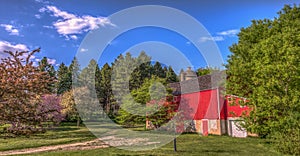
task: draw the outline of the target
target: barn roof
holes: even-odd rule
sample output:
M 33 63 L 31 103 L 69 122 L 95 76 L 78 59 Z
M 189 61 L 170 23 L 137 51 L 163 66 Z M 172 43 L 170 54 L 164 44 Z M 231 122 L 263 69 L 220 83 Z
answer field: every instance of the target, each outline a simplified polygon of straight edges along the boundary
M 198 77 L 197 78 L 183 81 L 174 83 L 170 83 L 169 86 L 173 90 L 173 94 L 176 95 L 188 93 L 199 92 L 199 91 L 212 89 L 220 87 L 224 84 L 226 76 L 225 73 L 225 71 L 217 71 L 219 72 L 214 72 L 211 74 Z

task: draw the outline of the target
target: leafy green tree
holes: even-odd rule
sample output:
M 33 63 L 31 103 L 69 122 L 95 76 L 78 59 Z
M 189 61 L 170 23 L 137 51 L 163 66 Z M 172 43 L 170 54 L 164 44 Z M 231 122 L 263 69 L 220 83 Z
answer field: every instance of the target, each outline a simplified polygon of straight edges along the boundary
M 299 118 L 300 106 L 300 62 L 299 64 L 300 57 L 299 53 L 300 49 L 300 7 L 296 5 L 292 7 L 287 5 L 278 13 L 279 17 L 272 20 L 267 19 L 261 20 L 253 20 L 251 25 L 246 28 L 242 28 L 239 34 L 239 42 L 230 47 L 232 54 L 228 59 L 227 70 L 228 79 L 226 88 L 228 93 L 248 98 L 250 100 L 246 104 L 250 106 L 253 110 L 249 116 L 245 116 L 246 122 L 245 126 L 250 131 L 258 134 L 262 136 L 268 136 L 280 140 L 275 142 L 283 153 L 300 154 L 299 141 L 300 143 L 300 122 Z
M 197 76 L 201 76 L 211 74 L 211 70 L 208 68 L 198 68 L 196 72 Z
M 132 56 L 129 52 L 124 56 L 120 54 L 113 64 L 112 69 L 112 75 L 111 79 L 113 95 L 114 95 L 114 103 L 111 105 L 114 110 L 115 114 L 117 112 L 122 99 L 125 95 L 129 94 L 131 90 L 138 88 L 143 84 L 144 79 L 152 77 L 151 76 L 151 66 L 150 62 L 151 58 L 147 56 L 145 52 L 141 52 L 139 56 L 136 58 L 132 57 Z
M 216 72 L 220 71 L 220 69 L 216 67 L 207 67 L 203 68 L 201 67 L 199 68 L 198 68 L 196 72 L 197 76 L 201 76 L 211 74 L 214 72 Z
M 165 103 L 164 102 L 167 96 L 171 94 L 171 89 L 166 87 L 166 82 L 164 79 L 156 77 L 152 77 L 151 79 L 146 79 L 143 85 L 139 88 L 132 91 L 131 94 L 125 95 L 123 99 L 122 98 L 122 103 L 121 108 L 116 119 L 121 124 L 123 124 L 127 126 L 132 126 L 140 124 L 145 124 L 146 120 L 146 116 L 147 112 L 152 114 L 156 111 L 157 120 L 152 120 L 158 122 L 162 120 L 167 120 L 164 118 L 166 114 L 167 113 L 164 106 L 163 108 L 161 103 Z M 151 107 L 146 106 L 147 103 L 151 101 L 152 100 L 156 101 L 160 101 L 160 105 L 151 105 Z
M 78 112 L 76 106 L 73 93 L 73 90 L 69 90 L 69 91 L 64 92 L 61 97 L 61 104 L 63 108 L 62 111 L 63 115 L 64 114 L 67 121 L 77 121 L 77 127 L 79 127 L 80 123 L 81 120 Z

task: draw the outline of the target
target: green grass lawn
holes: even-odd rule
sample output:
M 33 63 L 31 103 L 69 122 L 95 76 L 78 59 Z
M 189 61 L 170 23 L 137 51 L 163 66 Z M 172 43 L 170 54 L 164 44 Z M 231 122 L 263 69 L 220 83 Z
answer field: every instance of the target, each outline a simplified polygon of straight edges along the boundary
M 270 156 L 283 155 L 272 150 L 271 150 L 267 140 L 262 140 L 258 138 L 234 138 L 226 136 L 214 136 L 202 137 L 197 134 L 183 134 L 177 138 L 177 147 L 178 151 L 176 152 L 173 151 L 173 142 L 170 143 L 158 149 L 147 151 L 135 152 L 131 151 L 127 151 L 112 147 L 108 148 L 90 150 L 78 151 L 62 151 L 50 152 L 31 154 L 32 155 L 53 156 L 60 155 L 85 155 L 89 156 L 100 155 L 110 155 L 114 156 L 123 155 L 164 155 L 168 156 L 175 155 L 220 155 L 224 156 L 229 155 L 238 155 L 236 156 L 242 155 L 246 156 L 253 155 Z
M 72 151 L 57 151 L 29 154 L 30 155 L 55 156 L 58 155 L 114 155 L 168 155 L 223 155 L 246 155 L 244 156 L 253 155 L 268 155 L 272 156 L 283 155 L 271 149 L 270 145 L 266 139 L 252 138 L 251 137 L 245 138 L 235 138 L 227 136 L 213 136 L 203 137 L 197 134 L 182 134 L 177 139 L 177 152 L 174 152 L 173 147 L 173 142 L 153 150 L 136 152 L 123 150 L 114 147 L 99 149 L 88 150 Z M 6 138 L 8 139 L 0 138 L 0 151 L 4 151 L 9 150 L 43 146 L 50 145 L 55 145 L 68 143 L 79 142 L 95 139 L 95 137 L 84 126 L 77 128 L 75 123 L 63 123 L 61 126 L 53 130 L 50 130 L 43 134 L 39 134 L 26 138 L 28 137 Z M 143 128 L 132 128 L 135 130 L 139 131 Z
M 37 147 L 48 145 L 55 145 L 69 143 L 85 141 L 94 139 L 96 137 L 88 131 L 88 129 L 83 126 L 81 126 L 77 128 L 76 123 L 62 123 L 59 127 L 52 129 L 54 130 L 49 130 L 45 133 L 38 134 L 28 137 L 23 136 L 14 138 L 5 138 L 2 136 L 0 136 L 0 151 L 4 151 L 9 150 L 26 148 Z

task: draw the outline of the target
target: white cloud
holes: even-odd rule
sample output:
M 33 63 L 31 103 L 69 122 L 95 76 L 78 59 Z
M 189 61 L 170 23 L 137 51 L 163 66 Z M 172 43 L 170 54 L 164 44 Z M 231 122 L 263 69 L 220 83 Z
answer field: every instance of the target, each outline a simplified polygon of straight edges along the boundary
M 9 42 L 5 41 L 0 41 L 0 52 L 2 52 L 6 50 L 7 51 L 14 51 L 12 52 L 17 51 L 28 51 L 28 47 L 26 45 L 22 44 L 13 44 Z
M 43 25 L 44 28 L 53 29 L 54 27 L 53 26 Z
M 39 9 L 39 12 L 42 13 L 48 10 L 44 7 L 43 7 Z
M 19 30 L 18 30 L 14 27 L 12 25 L 6 24 L 1 24 L 0 26 L 5 28 L 6 31 L 9 32 L 10 35 L 17 35 L 18 37 L 19 33 Z
M 52 16 L 59 18 L 58 20 L 53 23 L 53 25 L 56 29 L 58 33 L 67 37 L 68 40 L 67 36 L 72 35 L 79 34 L 95 29 L 101 26 L 114 26 L 114 24 L 112 24 L 108 18 L 104 17 L 94 17 L 89 15 L 79 16 L 78 16 L 74 14 L 63 11 L 54 6 L 47 6 L 41 9 L 38 11 L 43 12 L 48 12 L 52 14 Z M 74 36 L 72 37 L 70 36 L 70 38 L 75 38 Z
M 52 65 L 55 65 L 56 64 L 56 60 L 54 59 L 47 58 L 48 63 Z
M 41 15 L 39 14 L 35 14 L 35 17 L 38 19 L 42 18 L 41 17 Z
M 49 4 L 49 1 L 39 0 L 36 0 L 34 1 L 38 3 Z
M 89 49 L 82 48 L 81 47 L 80 52 L 87 52 L 88 50 Z
M 65 12 L 67 11 L 62 11 L 57 8 L 58 7 L 52 6 L 46 6 L 46 9 L 53 13 L 54 16 L 56 17 L 60 17 L 64 19 L 76 18 L 77 17 L 73 14 Z
M 239 30 L 237 29 L 230 29 L 232 30 L 228 30 L 216 33 L 219 35 L 228 36 L 233 36 L 238 34 L 239 32 Z
M 215 36 L 213 37 L 201 37 L 199 40 L 199 42 L 215 41 L 223 41 L 224 39 L 224 37 L 220 36 Z
M 55 59 L 47 58 L 47 62 L 52 65 L 55 66 L 57 66 L 56 60 Z M 37 58 L 35 60 L 34 58 L 33 64 L 34 66 L 38 66 L 38 65 L 41 60 L 42 59 Z M 31 59 L 33 59 L 32 57 Z
M 7 57 L 7 54 L 3 52 L 6 51 L 13 51 L 11 52 L 20 51 L 28 51 L 28 47 L 26 45 L 22 44 L 13 44 L 9 42 L 5 41 L 0 41 L 0 59 L 3 58 Z M 33 57 L 34 56 L 30 57 L 33 58 Z
M 75 35 L 71 35 L 70 38 L 74 40 L 77 40 L 79 38 Z

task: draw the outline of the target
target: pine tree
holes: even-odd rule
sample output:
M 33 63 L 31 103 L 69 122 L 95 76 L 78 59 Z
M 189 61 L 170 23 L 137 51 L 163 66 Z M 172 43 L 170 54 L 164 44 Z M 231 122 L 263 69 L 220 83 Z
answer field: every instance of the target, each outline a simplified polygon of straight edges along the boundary
M 48 58 L 47 57 L 43 57 L 38 63 L 38 67 L 40 71 L 45 72 L 54 80 L 56 80 L 56 72 L 53 66 L 53 65 L 48 62 Z M 54 93 L 56 88 L 54 83 L 50 83 L 49 82 L 48 87 L 49 92 Z
M 57 90 L 57 94 L 62 94 L 67 91 L 71 90 L 72 86 L 72 75 L 67 66 L 63 63 L 61 63 L 57 71 L 57 84 L 56 86 Z
M 106 114 L 110 114 L 113 113 L 109 111 L 111 111 L 111 107 L 110 107 L 113 102 L 113 97 L 111 83 L 111 76 L 112 70 L 110 66 L 106 63 L 101 69 L 100 74 L 101 72 L 100 90 L 98 93 L 98 97 L 100 98 L 100 102 L 102 106 L 102 107 L 106 113 Z
M 177 82 L 179 81 L 177 76 L 175 72 L 174 71 L 170 65 L 168 68 L 168 70 L 166 74 L 166 80 L 168 83 Z
M 151 74 L 161 78 L 165 78 L 166 77 L 166 73 L 159 62 L 155 62 L 155 64 L 154 64 L 152 72 L 154 72 Z
M 69 67 L 69 72 L 70 72 L 72 76 L 71 75 L 72 80 L 72 84 L 74 85 L 78 85 L 78 80 L 80 72 L 80 66 L 78 61 L 76 57 L 74 57 Z

